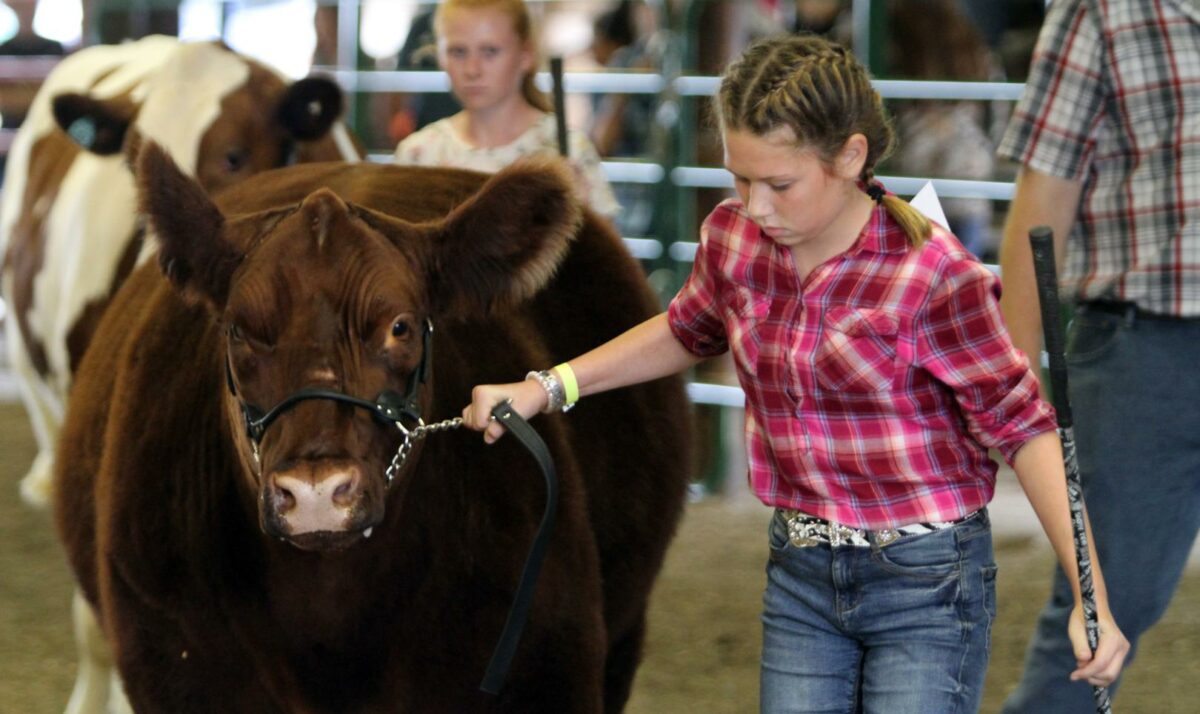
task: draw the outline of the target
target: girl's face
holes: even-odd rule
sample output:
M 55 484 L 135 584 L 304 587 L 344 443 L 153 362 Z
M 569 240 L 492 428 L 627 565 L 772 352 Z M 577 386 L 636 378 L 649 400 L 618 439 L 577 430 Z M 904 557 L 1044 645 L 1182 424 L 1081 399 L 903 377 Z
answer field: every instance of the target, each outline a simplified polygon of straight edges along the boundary
M 486 6 L 478 8 L 457 8 L 445 12 L 441 19 L 438 46 L 439 63 L 449 76 L 453 93 L 467 111 L 493 108 L 520 96 L 520 88 L 524 76 L 533 69 L 534 58 L 530 49 L 518 36 L 513 20 L 499 8 Z
M 852 136 L 830 165 L 823 161 L 812 150 L 796 147 L 795 134 L 784 126 L 761 136 L 746 131 L 726 129 L 723 133 L 725 166 L 733 175 L 737 192 L 750 216 L 773 241 L 787 248 L 833 246 L 849 240 L 838 252 L 850 248 L 861 229 L 861 205 L 866 196 L 856 185 L 865 159 L 866 141 L 859 133 Z

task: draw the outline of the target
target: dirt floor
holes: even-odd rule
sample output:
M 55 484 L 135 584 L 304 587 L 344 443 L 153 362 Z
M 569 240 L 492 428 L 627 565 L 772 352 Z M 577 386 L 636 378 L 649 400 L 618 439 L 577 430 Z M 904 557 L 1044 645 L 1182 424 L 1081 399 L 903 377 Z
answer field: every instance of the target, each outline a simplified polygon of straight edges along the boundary
M 691 506 L 674 543 L 653 599 L 646 656 L 628 710 L 632 714 L 719 714 L 757 711 L 758 616 L 765 548 L 766 509 L 709 498 Z M 22 411 L 14 404 L 0 404 L 0 713 L 45 714 L 62 711 L 73 679 L 74 657 L 68 618 L 71 582 L 47 514 L 26 508 L 17 497 L 17 482 L 33 455 L 33 444 Z M 1199 711 L 1200 669 L 1195 654 L 1200 648 L 1200 570 L 1192 568 L 1164 621 L 1146 639 L 1113 707 L 1121 714 L 1162 714 Z M 1031 624 L 1046 595 L 1051 556 L 1048 549 L 1032 538 L 1007 538 L 996 543 L 999 566 L 999 614 L 983 712 L 996 712 L 1005 693 L 1014 685 Z

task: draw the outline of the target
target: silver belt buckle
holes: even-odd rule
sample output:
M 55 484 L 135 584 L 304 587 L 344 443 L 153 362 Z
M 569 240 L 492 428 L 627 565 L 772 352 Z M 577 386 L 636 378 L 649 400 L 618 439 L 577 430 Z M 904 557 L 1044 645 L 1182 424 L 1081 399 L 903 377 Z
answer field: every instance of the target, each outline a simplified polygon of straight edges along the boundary
M 829 532 L 830 545 L 836 547 L 851 542 L 854 531 L 850 528 L 841 524 L 830 521 Z
M 902 536 L 896 529 L 883 529 L 876 532 L 876 541 L 880 547 L 884 547 L 897 540 Z
M 785 521 L 787 528 L 789 541 L 795 547 L 802 548 L 817 545 L 819 541 L 812 537 L 806 524 L 801 521 L 802 517 L 798 512 L 793 512 L 789 514 L 785 514 Z

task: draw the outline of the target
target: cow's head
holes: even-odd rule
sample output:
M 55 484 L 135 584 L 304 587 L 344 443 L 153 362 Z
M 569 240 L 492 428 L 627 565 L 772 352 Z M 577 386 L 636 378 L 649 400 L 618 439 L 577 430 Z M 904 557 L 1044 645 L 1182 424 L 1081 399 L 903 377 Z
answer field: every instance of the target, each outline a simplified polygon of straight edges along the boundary
M 337 85 L 328 79 L 312 77 L 289 84 L 275 72 L 216 43 L 181 43 L 174 48 L 167 60 L 132 93 L 103 98 L 81 93 L 62 93 L 53 99 L 53 112 L 57 123 L 79 147 L 102 156 L 122 152 L 134 157 L 142 140 L 152 140 L 165 147 L 180 166 L 212 192 L 256 173 L 298 160 L 356 160 L 355 149 L 345 138 L 346 150 L 336 148 L 330 132 L 342 110 L 343 96 Z
M 298 203 L 248 215 L 223 215 L 198 184 L 186 177 L 162 150 L 150 143 L 140 154 L 137 170 L 142 207 L 159 242 L 159 260 L 166 277 L 186 299 L 207 304 L 222 330 L 221 346 L 229 367 L 228 414 L 240 424 L 242 403 L 267 412 L 301 390 L 322 388 L 370 402 L 383 393 L 406 394 L 426 354 L 424 325 L 513 305 L 539 290 L 551 276 L 577 230 L 582 213 L 571 191 L 569 174 L 556 161 L 516 165 L 488 180 L 480 191 L 438 222 L 415 224 L 347 202 L 327 188 L 316 189 Z M 384 474 L 401 441 L 399 431 L 367 410 L 324 398 L 299 402 L 265 428 L 256 459 L 251 457 L 254 438 L 236 429 L 248 481 L 258 495 L 261 526 L 268 535 L 282 537 L 303 548 L 324 549 L 348 546 L 381 521 L 390 483 Z M 428 388 L 419 401 L 428 404 Z

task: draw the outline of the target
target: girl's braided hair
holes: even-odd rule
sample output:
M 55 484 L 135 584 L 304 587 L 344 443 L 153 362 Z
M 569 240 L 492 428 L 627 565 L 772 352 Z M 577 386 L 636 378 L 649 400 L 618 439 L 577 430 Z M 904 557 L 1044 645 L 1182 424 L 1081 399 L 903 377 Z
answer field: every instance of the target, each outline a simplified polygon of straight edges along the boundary
M 811 34 L 771 37 L 752 44 L 725 70 L 713 107 L 723 129 L 745 131 L 761 137 L 784 126 L 793 131 L 798 146 L 811 150 L 829 166 L 852 134 L 861 133 L 866 139 L 868 150 L 860 178 L 867 189 L 874 185 L 874 169 L 893 149 L 894 137 L 891 123 L 864 67 L 842 46 Z M 911 244 L 918 247 L 930 236 L 931 228 L 928 219 L 904 200 L 890 194 L 882 199 L 883 205 L 904 230 Z

